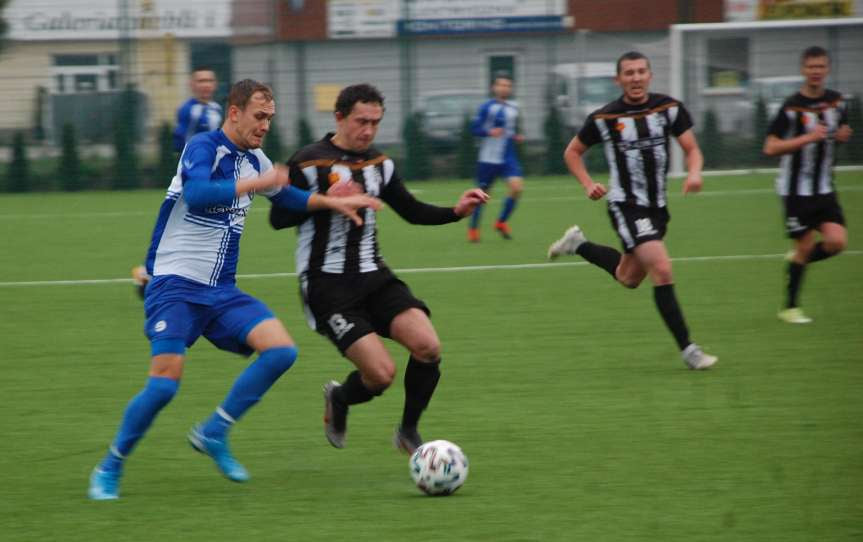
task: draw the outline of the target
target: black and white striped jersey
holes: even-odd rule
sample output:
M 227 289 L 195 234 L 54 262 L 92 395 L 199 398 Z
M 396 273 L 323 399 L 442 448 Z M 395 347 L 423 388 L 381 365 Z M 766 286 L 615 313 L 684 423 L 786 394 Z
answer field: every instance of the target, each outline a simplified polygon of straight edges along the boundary
M 789 139 L 811 132 L 821 122 L 827 127 L 828 135 L 824 140 L 807 144 L 795 152 L 783 155 L 780 160 L 780 170 L 776 180 L 776 190 L 780 196 L 808 196 L 833 193 L 833 167 L 835 163 L 836 144 L 835 135 L 837 129 L 843 124 L 847 124 L 847 108 L 840 93 L 827 89 L 820 98 L 808 98 L 798 92 L 786 99 L 770 126 L 768 133 L 782 139 Z
M 408 192 L 389 157 L 372 148 L 362 154 L 340 149 L 331 142 L 332 134 L 328 134 L 323 139 L 300 150 L 289 160 L 291 182 L 296 187 L 324 194 L 332 184 L 342 181 L 352 180 L 363 186 L 365 193 L 383 200 L 404 219 L 413 224 L 438 225 L 460 220 L 451 207 L 439 207 L 418 201 Z M 348 218 L 338 213 L 327 211 L 300 214 L 274 205 L 270 212 L 270 223 L 276 230 L 299 225 L 296 253 L 296 272 L 303 277 L 325 274 L 367 273 L 378 270 L 385 266 L 378 247 L 376 213 L 373 209 L 364 209 L 359 212 L 365 223 L 358 227 Z
M 646 103 L 638 105 L 627 104 L 620 98 L 589 115 L 578 134 L 579 140 L 586 146 L 602 143 L 610 172 L 608 202 L 628 203 L 646 207 L 666 207 L 666 177 L 669 166 L 669 135 L 678 137 L 693 126 L 690 115 L 681 102 L 665 95 L 650 93 Z

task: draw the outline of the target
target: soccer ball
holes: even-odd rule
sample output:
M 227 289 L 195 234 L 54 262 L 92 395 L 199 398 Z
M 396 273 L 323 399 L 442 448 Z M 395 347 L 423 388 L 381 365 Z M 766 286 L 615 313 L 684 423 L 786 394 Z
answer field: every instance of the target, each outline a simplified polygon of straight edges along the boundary
M 444 440 L 436 440 L 425 443 L 416 449 L 409 461 L 410 473 L 418 488 L 429 495 L 449 495 L 462 486 L 467 477 L 469 469 L 467 458 L 457 444 Z

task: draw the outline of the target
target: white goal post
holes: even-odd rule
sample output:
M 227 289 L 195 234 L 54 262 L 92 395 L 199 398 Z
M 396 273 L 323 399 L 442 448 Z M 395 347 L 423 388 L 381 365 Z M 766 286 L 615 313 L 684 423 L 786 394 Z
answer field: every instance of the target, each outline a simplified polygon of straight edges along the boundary
M 822 19 L 686 24 L 676 24 L 670 26 L 670 90 L 672 96 L 683 101 L 693 114 L 697 130 L 707 100 L 713 102 L 726 131 L 734 131 L 733 123 L 748 120 L 735 118 L 730 106 L 722 107 L 721 103 L 742 102 L 751 98 L 750 79 L 772 79 L 767 75 L 778 75 L 777 69 L 795 70 L 800 53 L 808 46 L 820 45 L 829 51 L 834 62 L 832 78 L 842 92 L 850 92 L 859 97 L 863 94 L 863 18 Z M 711 54 L 711 45 L 722 45 L 723 39 L 727 45 L 745 44 L 745 50 L 736 52 L 745 66 L 742 70 L 736 63 L 734 51 L 721 51 L 721 59 Z M 685 174 L 682 151 L 674 144 L 669 175 L 680 176 Z M 744 80 L 735 85 L 735 67 L 744 73 Z M 721 84 L 708 80 L 711 75 L 718 79 L 725 77 Z M 737 115 L 747 116 L 745 111 Z

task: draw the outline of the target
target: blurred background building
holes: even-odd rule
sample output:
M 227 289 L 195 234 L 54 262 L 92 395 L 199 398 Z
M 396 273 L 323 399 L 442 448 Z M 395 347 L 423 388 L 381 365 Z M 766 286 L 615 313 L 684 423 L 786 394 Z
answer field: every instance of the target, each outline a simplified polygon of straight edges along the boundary
M 221 80 L 217 100 L 223 100 L 230 82 L 249 76 L 270 83 L 276 92 L 278 113 L 270 150 L 283 159 L 289 151 L 332 128 L 332 109 L 336 93 L 347 84 L 370 81 L 385 93 L 387 114 L 377 140 L 393 156 L 415 159 L 418 151 L 430 154 L 418 176 L 461 176 L 456 155 L 464 145 L 463 122 L 486 96 L 493 74 L 507 73 L 515 79 L 515 97 L 522 110 L 522 128 L 529 142 L 521 149 L 529 174 L 560 172 L 562 147 L 588 113 L 619 95 L 613 81 L 616 58 L 625 51 L 638 50 L 650 57 L 654 74 L 652 91 L 672 94 L 686 102 L 712 155 L 707 164 L 716 167 L 749 167 L 763 162 L 758 152 L 767 119 L 800 83 L 798 56 L 805 47 L 817 44 L 829 49 L 834 62 L 829 86 L 840 89 L 855 104 L 863 92 L 863 0 L 658 0 L 648 3 L 631 0 L 584 1 L 572 0 L 7 0 L 1 15 L 9 25 L 0 54 L 0 143 L 23 132 L 30 154 L 50 156 L 58 153 L 64 126 L 72 126 L 78 139 L 110 156 L 119 123 L 130 129 L 136 149 L 154 161 L 163 127 L 173 122 L 175 109 L 188 95 L 188 73 L 193 66 L 208 65 Z

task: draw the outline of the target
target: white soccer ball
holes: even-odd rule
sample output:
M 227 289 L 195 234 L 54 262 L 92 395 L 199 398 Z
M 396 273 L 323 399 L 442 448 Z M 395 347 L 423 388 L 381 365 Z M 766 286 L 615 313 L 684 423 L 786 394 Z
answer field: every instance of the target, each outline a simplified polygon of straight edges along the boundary
M 415 450 L 409 461 L 410 473 L 418 488 L 429 495 L 449 495 L 462 486 L 467 477 L 469 469 L 468 459 L 457 444 L 444 440 L 436 440 L 425 443 Z

